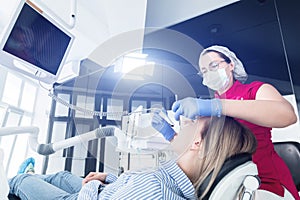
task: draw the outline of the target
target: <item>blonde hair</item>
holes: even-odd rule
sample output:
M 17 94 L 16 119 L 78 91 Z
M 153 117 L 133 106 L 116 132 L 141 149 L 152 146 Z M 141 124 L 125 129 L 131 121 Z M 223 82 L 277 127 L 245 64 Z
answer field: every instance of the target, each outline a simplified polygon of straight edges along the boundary
M 242 153 L 248 153 L 252 154 L 255 152 L 257 144 L 256 139 L 252 132 L 247 128 L 234 119 L 225 115 L 220 117 L 211 117 L 210 120 L 207 120 L 202 130 L 201 129 L 202 147 L 199 151 L 199 172 L 198 170 L 199 177 L 194 183 L 197 193 L 199 188 L 207 176 L 212 173 L 208 186 L 200 196 L 199 199 L 202 199 L 206 194 L 208 192 L 226 159 L 237 154 Z

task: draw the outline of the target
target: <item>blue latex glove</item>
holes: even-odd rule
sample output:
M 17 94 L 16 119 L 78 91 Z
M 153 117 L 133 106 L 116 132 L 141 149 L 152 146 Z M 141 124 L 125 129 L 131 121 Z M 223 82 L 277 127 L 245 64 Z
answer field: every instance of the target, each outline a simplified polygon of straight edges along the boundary
M 158 112 L 154 112 L 154 114 L 152 120 L 152 127 L 162 134 L 166 140 L 171 141 L 173 138 L 175 134 L 175 132 L 171 126 L 164 118 L 160 116 Z
M 173 112 L 175 112 L 174 118 L 178 121 L 181 114 L 182 115 L 190 119 L 194 119 L 198 116 L 216 116 L 220 117 L 222 113 L 222 105 L 220 99 L 200 99 L 189 97 L 188 97 L 181 100 L 174 102 L 173 106 L 172 107 Z

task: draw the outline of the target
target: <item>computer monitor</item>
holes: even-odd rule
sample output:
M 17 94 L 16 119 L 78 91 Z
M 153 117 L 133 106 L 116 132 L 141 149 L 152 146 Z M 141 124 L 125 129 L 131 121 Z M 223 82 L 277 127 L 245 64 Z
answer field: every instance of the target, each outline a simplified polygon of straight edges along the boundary
M 74 38 L 72 34 L 70 33 L 44 12 L 29 1 L 21 1 L 20 5 L 15 13 L 2 38 L 1 46 L 2 54 L 10 57 L 13 62 L 8 67 L 14 69 L 31 77 L 47 83 L 54 83 L 57 79 L 62 67 L 64 64 Z

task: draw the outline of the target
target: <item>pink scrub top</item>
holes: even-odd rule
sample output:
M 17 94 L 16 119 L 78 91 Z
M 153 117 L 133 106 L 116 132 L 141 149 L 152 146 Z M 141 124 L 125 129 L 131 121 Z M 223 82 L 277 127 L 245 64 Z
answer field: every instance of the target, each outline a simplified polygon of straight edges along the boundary
M 284 162 L 278 155 L 274 149 L 271 139 L 271 128 L 260 126 L 241 119 L 236 119 L 241 123 L 247 126 L 253 132 L 256 137 L 257 141 L 257 148 L 256 152 L 252 156 L 253 161 L 257 166 L 258 170 L 258 174 L 261 180 L 261 184 L 260 189 L 266 190 L 274 193 L 281 196 L 284 196 L 284 189 L 282 185 L 294 196 L 296 200 L 300 199 L 296 188 L 289 170 Z M 224 99 L 243 100 L 254 100 L 256 97 L 257 90 L 265 83 L 257 81 L 248 84 L 243 84 L 238 81 L 236 81 L 230 89 L 225 93 L 221 95 L 215 94 L 216 98 Z M 257 111 L 258 113 L 261 111 Z

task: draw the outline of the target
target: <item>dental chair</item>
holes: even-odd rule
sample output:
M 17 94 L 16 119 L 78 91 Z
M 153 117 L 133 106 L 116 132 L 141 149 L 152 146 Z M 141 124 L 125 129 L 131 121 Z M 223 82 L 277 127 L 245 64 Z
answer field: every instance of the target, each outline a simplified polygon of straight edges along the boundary
M 238 195 L 241 190 L 241 200 L 250 200 L 254 199 L 253 196 L 254 193 L 258 188 L 260 184 L 260 181 L 256 174 L 258 174 L 256 165 L 252 162 L 252 158 L 250 154 L 245 153 L 239 154 L 232 157 L 226 160 L 217 177 L 209 191 L 202 200 L 232 200 L 237 199 Z M 208 184 L 212 174 L 210 174 L 204 181 L 200 187 L 198 191 L 198 197 L 204 191 Z M 14 195 L 10 194 L 8 198 L 11 200 L 21 200 Z
M 250 154 L 239 154 L 227 159 L 223 166 L 214 183 L 210 190 L 204 199 L 209 200 L 229 200 L 236 199 L 237 195 L 242 188 L 243 190 L 243 200 L 250 200 L 254 191 L 259 187 L 259 179 L 255 176 L 258 174 L 256 166 L 252 161 L 252 158 Z M 114 128 L 110 127 L 105 128 L 100 128 L 72 138 L 67 139 L 63 141 L 50 144 L 39 144 L 36 142 L 38 129 L 33 135 L 34 137 L 32 141 L 35 145 L 36 151 L 41 153 L 42 155 L 46 155 L 50 154 L 67 146 L 72 146 L 76 143 L 81 142 L 87 140 L 104 137 L 115 135 L 116 132 Z M 202 192 L 203 192 L 210 180 L 210 175 L 201 186 L 198 192 L 199 197 Z M 20 199 L 13 195 L 9 195 L 8 199 Z M 10 133 L 12 131 L 5 131 Z M 14 128 L 14 134 L 16 131 Z
M 233 156 L 226 160 L 224 164 L 212 185 L 210 189 L 203 199 L 204 200 L 232 200 L 237 199 L 238 195 L 241 190 L 241 200 L 249 200 L 253 199 L 253 194 L 258 188 L 260 184 L 260 180 L 257 175 L 258 175 L 256 164 L 253 164 L 251 154 L 244 153 Z M 211 178 L 212 174 L 210 174 L 204 181 L 199 188 L 198 193 L 199 198 L 206 188 Z

